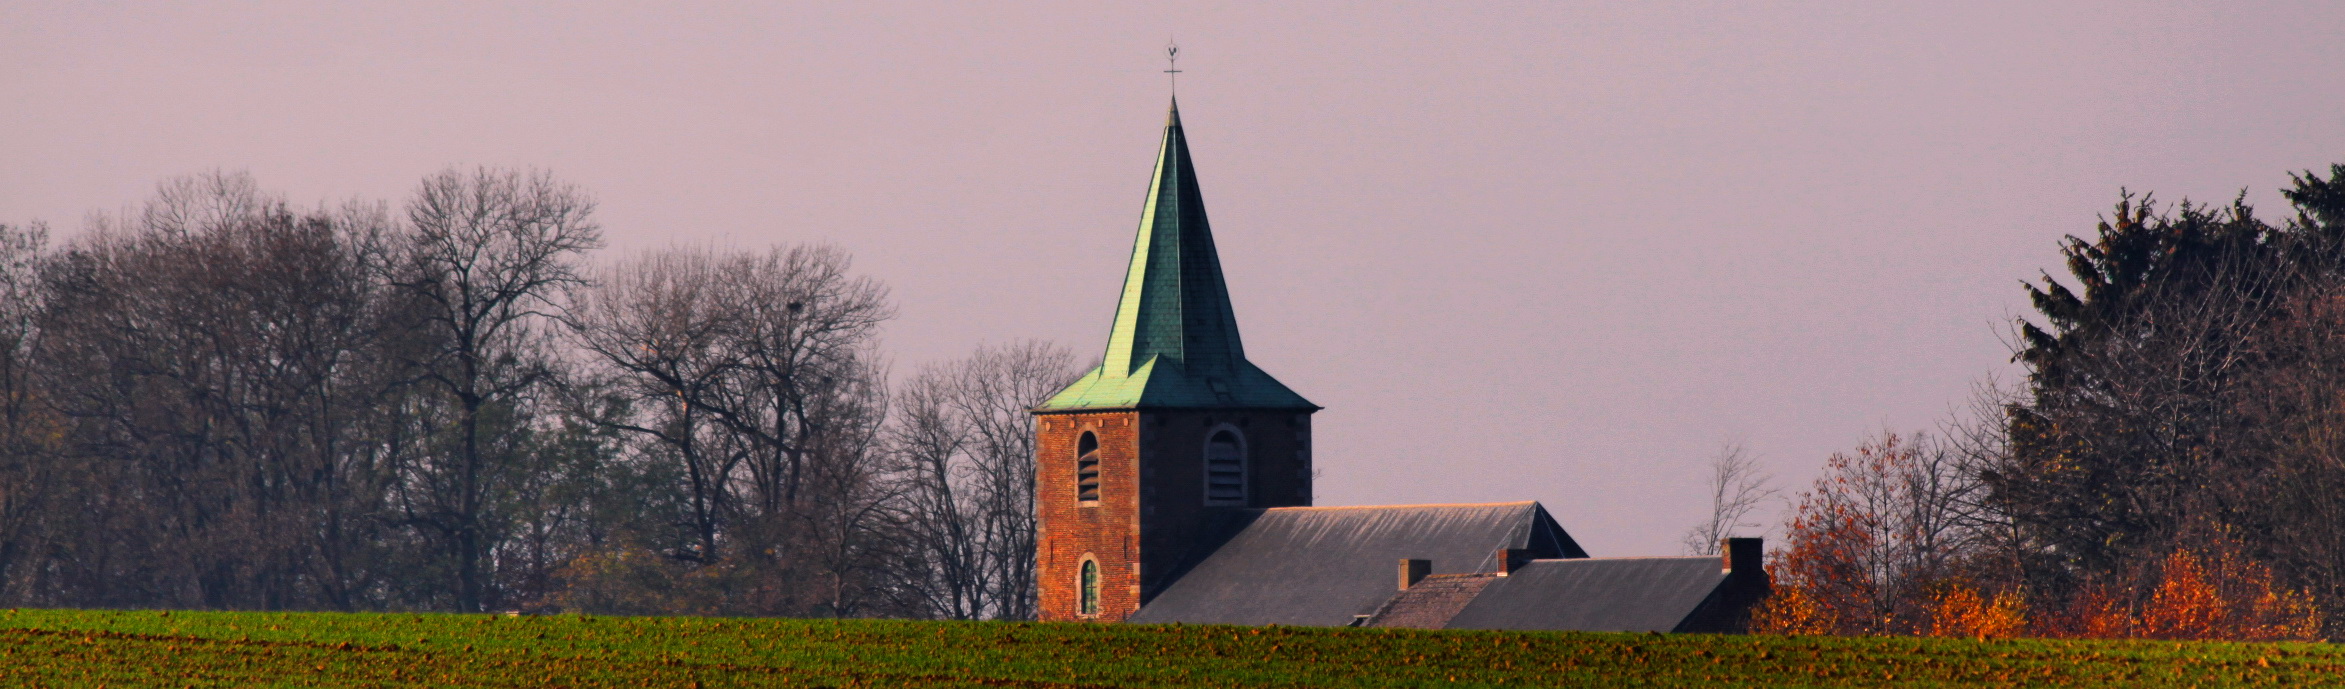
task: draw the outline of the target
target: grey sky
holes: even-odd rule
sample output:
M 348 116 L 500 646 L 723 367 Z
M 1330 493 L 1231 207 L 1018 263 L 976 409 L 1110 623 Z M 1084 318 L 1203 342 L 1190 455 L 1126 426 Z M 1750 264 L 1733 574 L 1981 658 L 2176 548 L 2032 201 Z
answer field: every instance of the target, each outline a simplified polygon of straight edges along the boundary
M 420 176 L 450 164 L 540 165 L 597 192 L 614 251 L 687 244 L 839 243 L 894 288 L 904 314 L 888 331 L 898 370 L 1016 337 L 1054 339 L 1089 354 L 1103 345 L 1166 102 L 1161 45 L 1181 41 L 1183 113 L 1251 359 L 1318 403 L 1321 504 L 1541 499 L 1594 555 L 1667 553 L 1700 512 L 1700 461 L 1726 439 L 1745 440 L 1794 488 L 1868 431 L 1934 424 L 1980 375 L 2009 370 L 1998 330 L 2025 307 L 2017 283 L 2056 263 L 2055 240 L 2087 229 L 2122 187 L 2219 202 L 2240 191 L 2273 214 L 2286 172 L 2345 160 L 2345 5 L 2334 3 L 1929 3 L 923 4 L 810 6 L 248 2 L 209 4 L 5 3 L 0 22 L 0 223 L 45 219 L 70 235 L 87 212 L 142 200 L 161 178 L 214 168 L 245 169 L 300 201 L 404 197 Z

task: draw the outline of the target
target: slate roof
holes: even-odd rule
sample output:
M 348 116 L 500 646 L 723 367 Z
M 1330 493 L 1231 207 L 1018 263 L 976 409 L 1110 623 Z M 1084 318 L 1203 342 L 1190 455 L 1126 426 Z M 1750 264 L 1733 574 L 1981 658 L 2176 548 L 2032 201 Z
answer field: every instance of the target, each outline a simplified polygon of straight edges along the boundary
M 1431 574 L 1490 573 L 1498 568 L 1493 554 L 1500 548 L 1527 549 L 1531 557 L 1585 558 L 1586 554 L 1537 502 L 1487 504 L 1276 508 L 1246 511 L 1249 520 L 1218 548 L 1202 558 L 1127 621 L 1141 623 L 1276 624 L 1342 626 L 1376 610 L 1396 593 L 1399 559 L 1431 559 Z
M 1175 101 L 1171 108 L 1102 365 L 1036 408 L 1035 412 L 1142 408 L 1190 408 L 1319 409 L 1246 360 Z
M 1441 628 L 1451 629 L 1556 629 L 1628 632 L 1679 632 L 1696 611 L 1730 580 L 1719 557 L 1671 557 L 1535 560 L 1490 584 Z
M 1398 592 L 1359 626 L 1428 629 L 1442 629 L 1460 612 L 1471 603 L 1491 584 L 1505 579 L 1496 574 L 1475 574 L 1430 575 L 1408 589 Z

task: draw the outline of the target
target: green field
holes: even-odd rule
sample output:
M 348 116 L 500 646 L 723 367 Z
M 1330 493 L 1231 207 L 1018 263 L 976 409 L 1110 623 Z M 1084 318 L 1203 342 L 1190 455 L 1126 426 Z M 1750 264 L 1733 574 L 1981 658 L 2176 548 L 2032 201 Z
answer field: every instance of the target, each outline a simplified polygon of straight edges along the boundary
M 2303 686 L 2345 683 L 2345 654 L 2324 644 L 1936 640 L 1903 638 L 1812 638 L 1163 626 L 625 617 L 17 610 L 0 613 L 0 686 L 229 686 L 990 687 L 1156 687 L 1201 686 L 1374 687 L 1423 686 Z

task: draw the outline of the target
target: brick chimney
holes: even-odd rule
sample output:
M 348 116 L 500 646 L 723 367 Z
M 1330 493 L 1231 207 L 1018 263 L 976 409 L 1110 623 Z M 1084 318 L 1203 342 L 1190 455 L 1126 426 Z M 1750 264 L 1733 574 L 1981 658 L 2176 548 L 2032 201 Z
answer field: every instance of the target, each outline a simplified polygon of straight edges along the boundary
M 1497 564 L 1497 576 L 1508 576 L 1514 571 L 1526 564 L 1535 557 L 1534 551 L 1526 549 L 1516 549 L 1502 548 L 1495 551 L 1493 557 Z
M 1429 575 L 1431 566 L 1431 561 L 1427 559 L 1404 559 L 1399 559 L 1398 574 L 1398 581 L 1399 589 L 1405 591 Z
M 1722 566 L 1726 572 L 1755 574 L 1763 572 L 1763 538 L 1723 538 L 1721 551 L 1723 555 Z

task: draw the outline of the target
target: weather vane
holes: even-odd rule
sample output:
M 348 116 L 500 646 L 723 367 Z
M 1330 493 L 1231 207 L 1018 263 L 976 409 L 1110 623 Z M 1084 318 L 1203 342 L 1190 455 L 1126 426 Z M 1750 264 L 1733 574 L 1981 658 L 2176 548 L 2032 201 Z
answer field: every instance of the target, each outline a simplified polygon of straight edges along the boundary
M 1171 86 L 1177 94 L 1177 75 L 1182 71 L 1177 69 L 1177 58 L 1179 50 L 1176 42 L 1168 42 L 1166 53 L 1168 61 L 1168 69 L 1163 71 L 1170 76 Z

